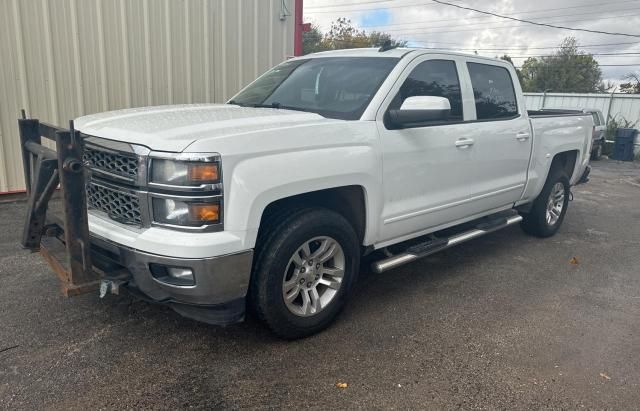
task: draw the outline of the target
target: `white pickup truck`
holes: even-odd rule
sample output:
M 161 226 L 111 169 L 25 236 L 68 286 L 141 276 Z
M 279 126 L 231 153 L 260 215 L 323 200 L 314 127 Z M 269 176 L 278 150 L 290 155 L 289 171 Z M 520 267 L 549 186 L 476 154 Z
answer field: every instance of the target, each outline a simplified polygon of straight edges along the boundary
M 75 120 L 69 145 L 58 140 L 58 150 L 73 149 L 74 135 L 81 136 L 82 163 L 57 153 L 67 210 L 66 222 L 55 229 L 47 222 L 42 238 L 62 238 L 61 230 L 81 230 L 66 236 L 70 258 L 87 270 L 87 258 L 78 263 L 77 252 L 90 256 L 104 293 L 125 288 L 150 301 L 168 304 L 182 315 L 217 325 L 242 321 L 247 307 L 282 338 L 301 338 L 326 328 L 343 308 L 356 281 L 361 256 L 374 253 L 373 271 L 381 272 L 518 222 L 527 233 L 545 238 L 557 232 L 567 211 L 571 186 L 587 180 L 593 123 L 590 115 L 572 112 L 527 112 L 514 67 L 506 61 L 454 53 L 410 48 L 327 51 L 288 60 L 264 74 L 224 104 L 186 105 L 139 108 L 89 115 Z M 82 234 L 82 196 L 69 185 L 73 174 L 85 176 L 88 238 L 74 246 L 73 240 Z M 29 180 L 34 211 L 41 211 L 33 197 L 48 190 L 41 181 L 35 186 L 32 169 Z M 27 150 L 36 151 L 27 133 L 30 120 L 21 120 Z M 52 263 L 59 274 L 65 267 Z M 52 134 L 41 126 L 40 135 Z

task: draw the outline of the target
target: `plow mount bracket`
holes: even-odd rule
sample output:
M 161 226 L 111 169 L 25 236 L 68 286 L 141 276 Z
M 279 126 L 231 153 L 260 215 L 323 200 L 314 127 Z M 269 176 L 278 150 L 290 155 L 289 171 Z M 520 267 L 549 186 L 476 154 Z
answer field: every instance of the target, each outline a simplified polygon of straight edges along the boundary
M 83 162 L 83 151 L 80 133 L 75 130 L 71 121 L 69 129 L 64 129 L 33 119 L 27 119 L 23 112 L 23 118 L 19 120 L 19 128 L 26 189 L 28 197 L 27 211 L 21 243 L 23 247 L 35 252 L 39 251 L 61 280 L 63 295 L 70 296 L 97 290 L 100 283 L 100 277 L 92 265 L 85 184 L 88 173 Z M 49 202 L 59 186 L 63 205 L 63 218 L 48 212 Z M 44 145 L 42 137 L 56 144 L 55 150 Z

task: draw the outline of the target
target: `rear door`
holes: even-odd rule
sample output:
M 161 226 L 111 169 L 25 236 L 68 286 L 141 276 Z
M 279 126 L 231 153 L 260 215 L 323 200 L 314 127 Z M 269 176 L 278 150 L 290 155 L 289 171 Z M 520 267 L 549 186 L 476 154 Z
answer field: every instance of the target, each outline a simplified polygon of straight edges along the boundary
M 606 126 L 603 117 L 602 113 L 599 111 L 592 111 L 591 114 L 593 119 L 594 125 L 594 130 L 593 137 L 594 141 L 598 141 L 604 138 L 606 131 Z
M 475 119 L 473 126 L 478 136 L 477 154 L 475 164 L 477 172 L 476 194 L 492 198 L 492 205 L 501 205 L 518 201 L 523 194 L 533 143 L 531 127 L 527 117 L 518 80 L 513 69 L 500 65 L 495 65 L 485 60 L 470 60 L 466 64 L 474 99 Z
M 466 57 L 430 54 L 416 58 L 405 70 L 378 112 L 377 121 L 383 153 L 383 176 L 385 197 L 380 236 L 382 242 L 408 237 L 439 227 L 486 214 L 509 207 L 520 198 L 525 184 L 531 145 L 529 124 L 513 85 L 510 73 L 506 68 L 468 62 Z M 426 123 L 412 128 L 394 129 L 385 120 L 389 109 L 398 108 L 407 97 L 418 95 L 442 96 L 449 99 L 452 109 L 449 121 L 430 124 Z

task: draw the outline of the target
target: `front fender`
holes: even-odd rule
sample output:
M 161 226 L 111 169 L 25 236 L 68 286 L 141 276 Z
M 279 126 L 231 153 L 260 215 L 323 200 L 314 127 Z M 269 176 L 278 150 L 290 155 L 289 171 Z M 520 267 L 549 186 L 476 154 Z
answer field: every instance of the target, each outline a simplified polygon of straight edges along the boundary
M 255 242 L 262 215 L 267 206 L 275 201 L 301 194 L 332 188 L 353 185 L 363 187 L 365 195 L 365 206 L 367 210 L 365 238 L 365 244 L 375 235 L 377 224 L 374 217 L 380 214 L 382 191 L 380 160 L 371 146 L 353 145 L 327 148 L 319 148 L 247 158 L 237 162 L 231 170 L 225 170 L 226 175 L 231 174 L 231 179 L 225 190 L 225 230 L 248 232 L 245 246 L 251 248 L 255 246 Z

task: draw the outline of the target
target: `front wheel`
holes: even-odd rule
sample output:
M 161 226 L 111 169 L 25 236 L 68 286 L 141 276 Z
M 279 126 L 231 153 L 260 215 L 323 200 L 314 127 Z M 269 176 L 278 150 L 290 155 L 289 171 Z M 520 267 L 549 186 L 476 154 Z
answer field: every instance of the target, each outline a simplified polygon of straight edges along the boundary
M 570 182 L 564 171 L 559 168 L 550 170 L 550 174 L 540 194 L 534 202 L 531 211 L 523 215 L 523 220 L 521 224 L 522 229 L 527 233 L 539 237 L 544 238 L 552 236 L 558 231 L 564 219 L 568 206 L 570 191 Z
M 358 271 L 359 261 L 359 244 L 357 236 L 348 221 L 338 213 L 324 209 L 310 209 L 291 214 L 278 226 L 273 228 L 271 232 L 259 247 L 253 274 L 249 300 L 253 310 L 264 323 L 277 335 L 286 339 L 301 338 L 318 332 L 327 327 L 341 311 L 346 302 Z

